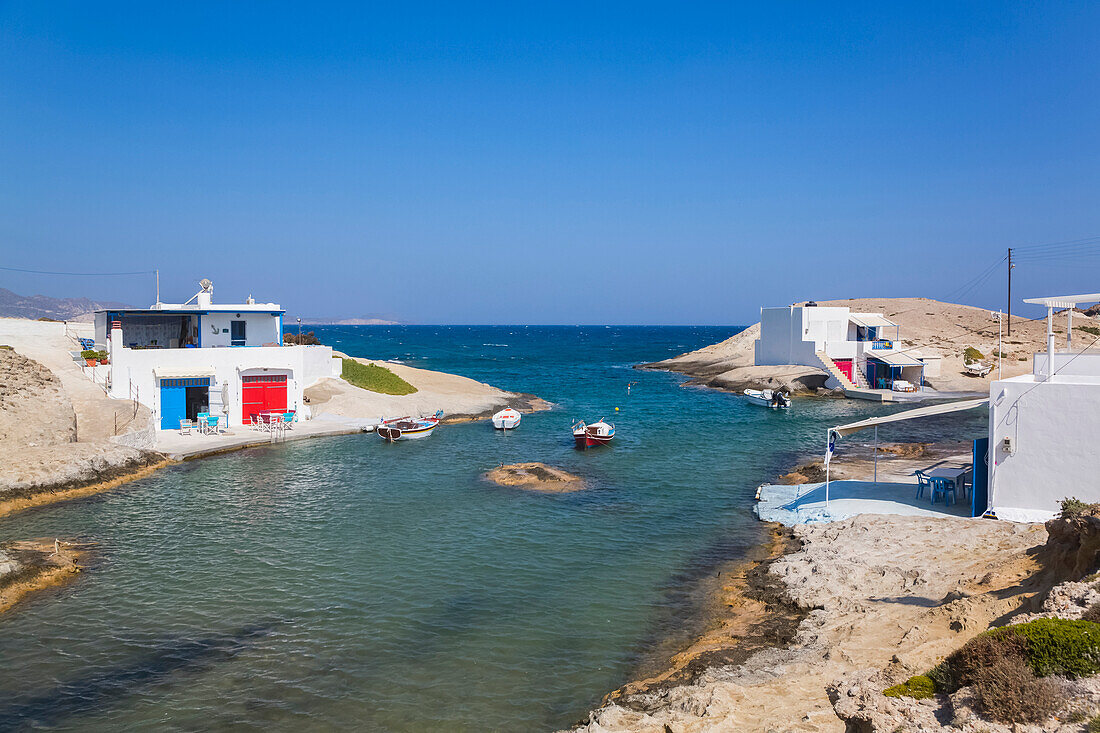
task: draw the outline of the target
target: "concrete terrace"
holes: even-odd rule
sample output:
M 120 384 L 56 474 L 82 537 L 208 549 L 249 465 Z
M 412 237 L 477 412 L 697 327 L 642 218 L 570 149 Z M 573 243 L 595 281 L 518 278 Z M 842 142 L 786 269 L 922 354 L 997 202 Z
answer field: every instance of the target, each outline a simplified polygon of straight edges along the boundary
M 927 489 L 921 499 L 916 498 L 916 480 L 909 481 L 881 481 L 839 480 L 830 482 L 828 508 L 825 499 L 825 483 L 794 485 L 763 485 L 760 490 L 760 498 L 754 510 L 760 520 L 777 522 L 789 526 L 800 524 L 837 521 L 863 514 L 876 514 L 910 516 L 967 518 L 972 514 L 969 499 L 963 499 L 948 507 L 941 499 L 932 505 Z
M 158 431 L 154 450 L 164 454 L 173 460 L 184 460 L 231 450 L 272 445 L 282 442 L 322 437 L 353 434 L 373 430 L 377 421 L 340 420 L 324 416 L 318 419 L 295 423 L 292 429 L 283 431 L 275 435 L 243 427 L 235 427 L 226 432 L 210 435 L 200 435 L 196 430 L 187 435 L 171 430 Z

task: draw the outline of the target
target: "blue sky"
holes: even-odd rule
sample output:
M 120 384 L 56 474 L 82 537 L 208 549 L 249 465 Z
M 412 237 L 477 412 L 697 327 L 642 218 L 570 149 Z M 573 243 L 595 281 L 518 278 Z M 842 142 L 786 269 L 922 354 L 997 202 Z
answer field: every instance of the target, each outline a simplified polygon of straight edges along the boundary
M 160 268 L 164 299 L 187 299 L 201 276 L 214 279 L 218 300 L 272 299 L 305 316 L 387 315 L 418 323 L 746 323 L 761 305 L 854 296 L 947 296 L 994 265 L 1007 248 L 1100 236 L 1100 63 L 1097 55 L 1100 3 L 869 3 L 639 4 L 369 4 L 0 2 L 0 265 L 88 272 Z M 144 305 L 152 300 L 152 277 L 82 278 L 0 273 L 0 285 L 22 293 L 93 296 Z M 1100 257 L 1030 257 L 1015 271 L 1014 295 L 1100 291 Z M 960 299 L 986 308 L 1004 304 L 1003 266 Z

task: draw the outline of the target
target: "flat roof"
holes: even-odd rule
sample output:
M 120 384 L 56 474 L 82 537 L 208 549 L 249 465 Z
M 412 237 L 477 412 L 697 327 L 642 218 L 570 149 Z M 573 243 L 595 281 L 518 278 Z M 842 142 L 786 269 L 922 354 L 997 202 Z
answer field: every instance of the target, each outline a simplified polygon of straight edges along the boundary
M 257 307 L 253 305 L 239 307 L 199 308 L 145 309 L 122 308 L 100 309 L 94 313 L 113 313 L 137 315 L 155 315 L 159 316 L 170 315 L 189 315 L 215 313 L 259 313 L 282 314 L 287 312 L 277 306 L 271 307 Z
M 1058 308 L 1074 308 L 1078 303 L 1093 302 L 1100 302 L 1100 293 L 1060 296 L 1053 296 L 1038 298 L 1024 299 L 1025 303 Z
M 872 327 L 897 327 L 897 324 L 887 319 L 880 314 L 868 313 L 849 313 L 849 320 L 859 326 Z
M 897 351 L 877 351 L 864 352 L 868 358 L 873 358 L 886 363 L 889 365 L 902 367 L 909 366 L 923 366 L 923 362 L 903 352 Z

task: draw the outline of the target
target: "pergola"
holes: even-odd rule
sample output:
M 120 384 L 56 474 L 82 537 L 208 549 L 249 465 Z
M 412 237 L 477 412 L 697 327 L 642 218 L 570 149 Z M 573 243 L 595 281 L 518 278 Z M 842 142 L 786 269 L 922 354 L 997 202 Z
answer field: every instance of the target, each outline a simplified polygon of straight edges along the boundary
M 871 427 L 875 431 L 874 454 L 874 482 L 877 483 L 877 461 L 878 429 L 880 425 L 920 418 L 929 417 L 972 409 L 985 405 L 989 402 L 988 398 L 975 399 L 950 402 L 911 409 L 880 417 L 866 419 L 856 422 L 830 428 L 827 435 L 827 447 L 824 461 L 826 469 L 825 499 L 827 508 L 829 500 L 829 487 L 830 483 L 829 466 L 836 442 L 839 438 Z
M 1067 315 L 1066 346 L 1067 350 L 1072 349 L 1072 321 L 1074 309 L 1079 303 L 1095 303 L 1100 300 L 1100 293 L 1023 299 L 1025 303 L 1045 306 L 1047 310 L 1047 379 L 1051 378 L 1054 368 L 1054 341 L 1053 322 L 1054 308 L 1064 308 Z

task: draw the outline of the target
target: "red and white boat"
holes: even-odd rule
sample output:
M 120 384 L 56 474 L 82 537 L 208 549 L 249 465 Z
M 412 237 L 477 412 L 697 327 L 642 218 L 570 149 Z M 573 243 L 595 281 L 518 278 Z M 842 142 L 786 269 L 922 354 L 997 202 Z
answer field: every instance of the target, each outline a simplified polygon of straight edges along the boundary
M 512 408 L 508 407 L 492 415 L 492 423 L 494 428 L 500 430 L 508 430 L 515 429 L 520 423 L 522 418 L 521 413 Z
M 615 426 L 602 419 L 591 424 L 587 424 L 583 421 L 576 422 L 572 427 L 572 432 L 576 447 L 581 449 L 593 446 L 609 444 L 615 435 Z
M 427 438 L 438 425 L 443 415 L 441 410 L 430 417 L 413 418 L 408 416 L 399 418 L 384 420 L 378 425 L 377 434 L 387 442 L 394 442 L 398 440 Z

